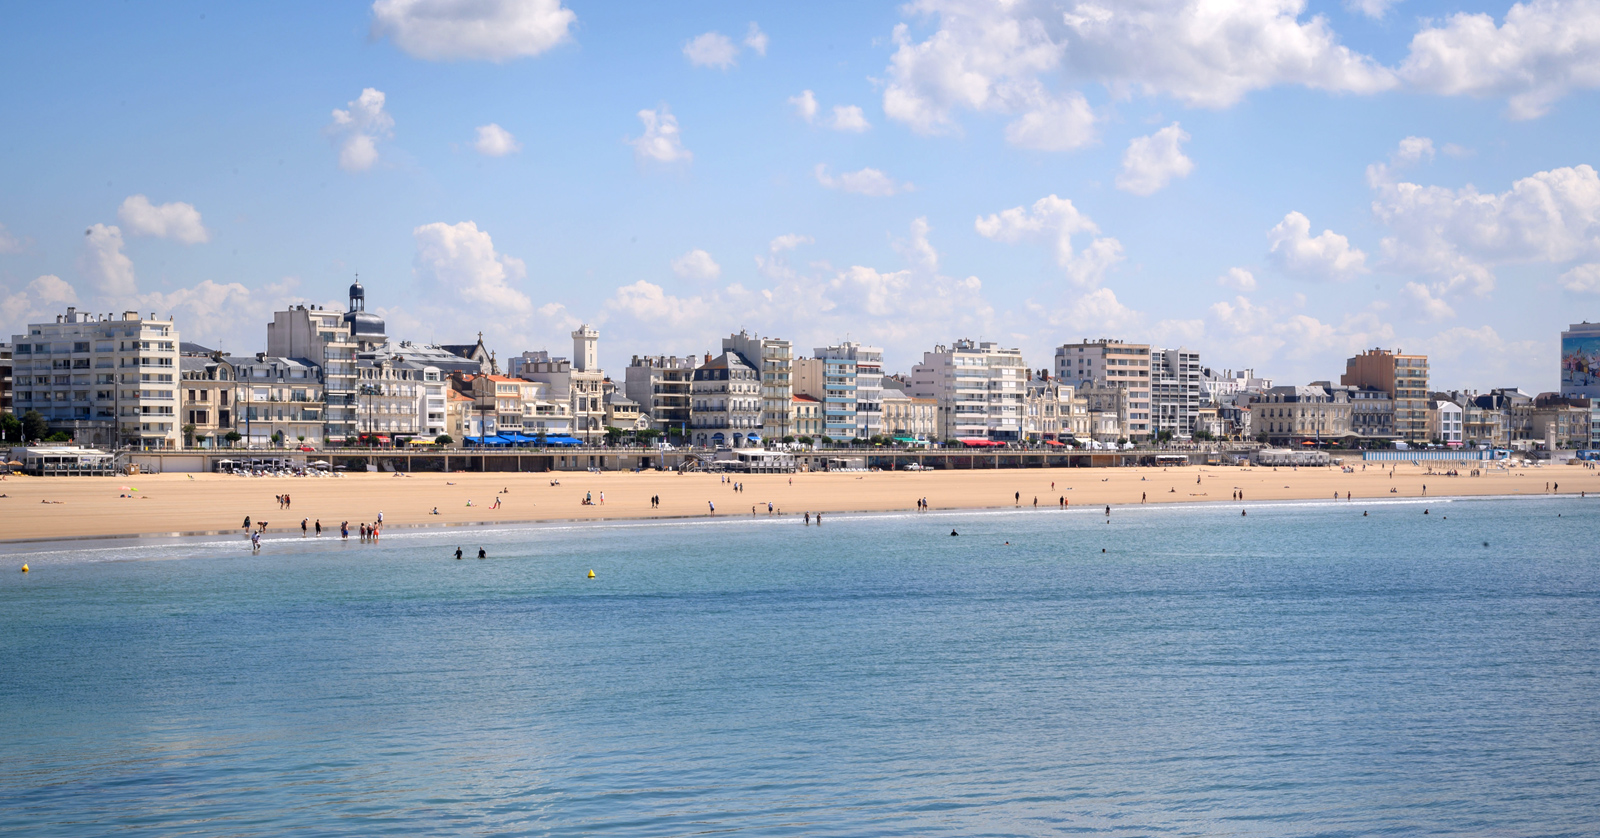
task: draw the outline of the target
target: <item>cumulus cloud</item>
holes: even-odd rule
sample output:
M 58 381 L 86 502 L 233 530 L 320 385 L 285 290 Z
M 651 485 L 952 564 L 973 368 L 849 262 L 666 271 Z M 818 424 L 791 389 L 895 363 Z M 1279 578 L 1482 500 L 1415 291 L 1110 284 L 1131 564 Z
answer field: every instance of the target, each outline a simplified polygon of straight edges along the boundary
M 526 277 L 525 262 L 512 256 L 497 253 L 489 233 L 478 229 L 473 221 L 465 221 L 453 225 L 437 222 L 416 227 L 413 231 L 415 245 L 414 272 L 424 289 L 431 292 L 430 299 L 449 300 L 477 306 L 481 312 L 497 317 L 526 316 L 534 310 L 530 298 L 512 284 Z
M 798 115 L 808 123 L 813 123 L 819 108 L 814 92 L 808 89 L 795 96 L 789 97 L 788 102 L 795 110 Z
M 1412 38 L 1408 55 L 1398 73 L 1414 87 L 1434 93 L 1483 97 L 1507 97 L 1509 117 L 1527 120 L 1544 115 L 1554 103 L 1572 91 L 1600 88 L 1600 3 L 1595 0 L 1533 0 L 1512 5 L 1499 27 L 1489 14 L 1460 12 L 1426 26 Z
M 1560 276 L 1560 283 L 1566 290 L 1578 293 L 1587 293 L 1600 294 L 1600 263 L 1592 263 L 1578 266 L 1566 272 Z
M 862 132 L 868 130 L 870 126 L 860 107 L 853 106 L 835 106 L 829 126 L 835 130 L 850 132 Z
M 187 244 L 203 243 L 209 240 L 209 233 L 202 223 L 201 215 L 192 204 L 181 202 L 173 202 L 154 206 L 144 194 L 129 196 L 119 207 L 118 219 L 130 234 L 172 239 Z
M 896 25 L 884 93 L 884 113 L 924 134 L 956 131 L 958 111 L 1015 116 L 1006 134 L 1015 145 L 1059 150 L 1084 145 L 1092 136 L 1092 116 L 1075 83 L 1104 83 L 1115 94 L 1171 95 L 1191 105 L 1225 108 L 1252 91 L 1287 83 L 1338 92 L 1371 93 L 1394 86 L 1393 73 L 1341 44 L 1320 15 L 1303 20 L 1304 0 L 1222 3 L 1205 0 L 1123 0 L 1117 3 L 1077 2 L 1066 8 L 1041 0 L 991 3 L 968 0 L 917 0 L 902 7 L 912 16 L 937 19 L 937 30 L 923 41 L 914 40 L 906 23 Z
M 477 137 L 474 146 L 477 152 L 485 156 L 499 157 L 515 153 L 521 150 L 521 145 L 510 132 L 495 123 L 476 127 Z
M 1313 362 L 1280 373 L 1291 372 L 1297 375 L 1314 375 L 1343 358 L 1369 347 L 1394 342 L 1394 329 L 1370 310 L 1349 313 L 1339 323 L 1328 323 L 1294 310 L 1291 305 L 1282 303 L 1257 303 L 1241 294 L 1232 300 L 1216 302 L 1206 311 L 1206 334 L 1213 343 L 1226 347 L 1230 355 L 1239 358 L 1271 358 Z
M 1341 281 L 1366 272 L 1365 253 L 1351 246 L 1346 237 L 1327 229 L 1315 237 L 1310 236 L 1310 221 L 1300 212 L 1289 212 L 1283 220 L 1269 231 L 1270 248 L 1268 256 L 1272 262 L 1287 273 L 1310 278 Z
M 736 64 L 738 48 L 729 38 L 715 31 L 711 31 L 700 35 L 685 43 L 682 52 L 694 66 L 726 69 Z
M 1257 287 L 1256 279 L 1250 271 L 1243 268 L 1233 267 L 1217 279 L 1217 285 L 1241 292 L 1254 292 Z
M 1375 20 L 1383 18 L 1391 7 L 1400 0 L 1344 0 L 1344 7 L 1350 11 L 1362 14 Z
M 4 224 L 0 224 L 0 254 L 17 253 L 21 252 L 25 247 L 25 242 L 10 233 L 6 228 Z
M 743 42 L 747 48 L 761 56 L 765 56 L 769 41 L 768 37 L 761 29 L 755 21 L 748 24 L 747 32 Z
M 1417 314 L 1426 320 L 1436 321 L 1455 317 L 1455 310 L 1425 285 L 1417 282 L 1408 282 L 1402 287 L 1401 296 Z
M 830 174 L 826 164 L 817 164 L 813 172 L 818 182 L 824 187 L 872 197 L 886 197 L 914 189 L 913 183 L 899 183 L 880 170 L 872 168 L 864 168 L 858 171 L 842 173 L 836 177 Z
M 21 331 L 29 322 L 40 322 L 47 317 L 61 313 L 66 306 L 78 304 L 79 298 L 73 286 L 55 275 L 41 275 L 14 292 L 0 285 L 0 334 L 10 335 Z
M 373 37 L 388 37 L 411 57 L 429 60 L 484 60 L 498 62 L 539 54 L 567 40 L 576 17 L 575 13 L 561 5 L 560 0 L 376 0 L 373 5 Z
M 85 230 L 84 249 L 79 262 L 80 271 L 92 282 L 99 293 L 113 299 L 123 299 L 131 296 L 137 292 L 137 280 L 131 259 L 123 252 L 124 242 L 120 228 L 114 225 L 96 224 Z
M 1539 172 L 1514 182 L 1507 192 L 1483 194 L 1470 185 L 1455 189 L 1390 180 L 1376 181 L 1373 212 L 1393 233 L 1381 242 L 1387 268 L 1436 277 L 1434 293 L 1465 291 L 1484 295 L 1495 287 L 1494 267 L 1514 263 L 1563 263 L 1600 257 L 1600 175 L 1588 164 Z
M 273 311 L 280 310 L 296 300 L 291 295 L 299 281 L 290 277 L 255 288 L 250 288 L 238 282 L 219 283 L 208 279 L 191 286 L 167 292 L 155 291 L 139 295 L 135 306 L 142 311 L 154 311 L 173 318 L 185 340 L 229 351 L 244 353 L 251 352 L 250 344 L 240 347 L 237 342 L 251 338 L 242 336 L 238 324 L 270 322 Z
M 700 280 L 715 280 L 721 276 L 721 267 L 708 252 L 702 249 L 695 249 L 672 261 L 671 266 L 673 273 L 682 278 Z
M 693 154 L 683 146 L 677 119 L 664 103 L 658 110 L 640 110 L 637 115 L 644 127 L 644 134 L 627 142 L 634 147 L 636 157 L 640 162 L 653 161 L 664 163 L 685 162 L 692 160 Z
M 1081 285 L 1090 285 L 1099 282 L 1108 268 L 1123 258 L 1120 242 L 1114 238 L 1098 236 L 1099 228 L 1088 216 L 1078 211 L 1071 201 L 1052 194 L 1038 200 L 1029 208 L 1019 206 L 985 217 L 977 217 L 974 228 L 982 237 L 1005 243 L 1040 241 L 1053 247 L 1057 264 L 1064 269 L 1071 280 Z M 1081 251 L 1074 251 L 1073 237 L 1086 233 L 1093 238 Z
M 379 157 L 377 142 L 392 136 L 394 124 L 392 116 L 385 111 L 386 98 L 384 93 L 373 88 L 365 88 L 357 99 L 348 103 L 348 109 L 333 109 L 332 121 L 326 130 L 339 147 L 339 165 L 347 171 L 364 171 L 372 167 Z
M 1192 171 L 1194 164 L 1182 151 L 1181 145 L 1191 137 L 1179 127 L 1179 123 L 1175 122 L 1151 135 L 1133 139 L 1124 154 L 1122 161 L 1122 171 L 1116 179 L 1117 188 L 1139 195 L 1147 196 L 1163 188 L 1172 178 L 1184 178 Z
M 810 236 L 795 234 L 786 234 L 773 238 L 769 244 L 769 251 L 775 254 L 780 252 L 794 249 L 804 244 L 812 244 L 815 240 Z

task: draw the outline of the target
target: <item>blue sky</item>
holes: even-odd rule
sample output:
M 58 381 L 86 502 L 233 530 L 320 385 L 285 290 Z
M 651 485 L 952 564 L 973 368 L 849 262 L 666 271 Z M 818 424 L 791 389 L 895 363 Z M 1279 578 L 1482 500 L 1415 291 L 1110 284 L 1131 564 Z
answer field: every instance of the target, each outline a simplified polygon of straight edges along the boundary
M 374 3 L 0 5 L 0 335 L 65 307 L 174 314 L 184 335 L 237 353 L 262 350 L 271 310 L 293 302 L 338 305 L 356 271 L 396 337 L 459 343 L 481 331 L 502 356 L 544 347 L 566 353 L 577 322 L 600 327 L 602 363 L 619 371 L 631 353 L 705 352 L 739 327 L 792 338 L 801 349 L 847 338 L 884 345 L 890 369 L 907 371 L 933 343 L 968 336 L 1022 346 L 1032 367 L 1048 367 L 1054 345 L 1103 335 L 1196 349 L 1214 367 L 1250 367 L 1289 383 L 1337 377 L 1348 354 L 1376 345 L 1433 355 L 1435 387 L 1554 389 L 1559 329 L 1600 313 L 1600 180 L 1594 174 L 1600 69 L 1600 0 L 1548 0 L 1528 4 L 1270 0 L 737 4 L 384 0 Z

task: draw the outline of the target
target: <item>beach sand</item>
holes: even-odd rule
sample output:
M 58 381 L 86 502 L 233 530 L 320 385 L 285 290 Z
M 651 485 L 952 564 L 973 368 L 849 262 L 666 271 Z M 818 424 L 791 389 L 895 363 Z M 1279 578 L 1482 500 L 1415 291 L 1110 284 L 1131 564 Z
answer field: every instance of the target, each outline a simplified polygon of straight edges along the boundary
M 662 473 L 481 473 L 353 474 L 339 478 L 256 478 L 209 474 L 170 474 L 107 478 L 41 478 L 12 475 L 0 485 L 0 541 L 95 536 L 240 531 L 244 518 L 269 522 L 269 533 L 298 533 L 302 517 L 323 523 L 324 537 L 337 537 L 340 521 L 349 521 L 354 538 L 358 522 L 374 522 L 382 510 L 386 528 L 539 521 L 707 517 L 710 500 L 718 517 L 766 515 L 769 500 L 780 514 L 911 510 L 925 496 L 932 510 L 1003 508 L 1033 508 L 1035 497 L 1041 514 L 1058 508 L 1063 496 L 1075 507 L 1173 502 L 1229 502 L 1237 489 L 1247 501 L 1343 498 L 1348 491 L 1353 501 L 1424 497 L 1463 496 L 1548 494 L 1547 484 L 1559 484 L 1560 494 L 1600 493 L 1600 472 L 1574 465 L 1487 471 L 1482 477 L 1428 475 L 1427 468 L 1398 463 L 1393 469 L 1357 462 L 1353 474 L 1336 468 L 1248 468 L 1226 467 L 1026 469 L 729 476 L 746 487 L 741 493 L 715 475 Z M 274 496 L 288 493 L 291 508 L 279 509 Z M 595 498 L 593 507 L 580 503 L 587 493 Z M 659 509 L 649 505 L 653 494 L 661 497 Z

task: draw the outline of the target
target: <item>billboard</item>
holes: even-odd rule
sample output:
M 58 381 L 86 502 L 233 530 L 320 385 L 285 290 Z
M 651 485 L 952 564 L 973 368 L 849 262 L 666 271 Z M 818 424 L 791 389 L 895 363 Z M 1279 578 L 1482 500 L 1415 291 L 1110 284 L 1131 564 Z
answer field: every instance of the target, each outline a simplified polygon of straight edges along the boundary
M 1564 335 L 1562 340 L 1560 392 L 1564 394 L 1600 397 L 1600 335 Z

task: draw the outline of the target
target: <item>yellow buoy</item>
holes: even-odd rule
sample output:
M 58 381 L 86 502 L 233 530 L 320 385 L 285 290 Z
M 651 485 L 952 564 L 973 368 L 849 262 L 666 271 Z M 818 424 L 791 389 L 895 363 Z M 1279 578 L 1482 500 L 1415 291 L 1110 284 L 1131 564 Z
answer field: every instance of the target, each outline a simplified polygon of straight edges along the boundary
M 595 574 L 593 570 L 591 569 L 588 573 L 588 578 L 592 579 L 595 578 Z
M 29 572 L 29 567 L 26 563 L 21 568 L 21 572 L 25 573 Z M 592 577 L 592 571 L 591 574 Z

